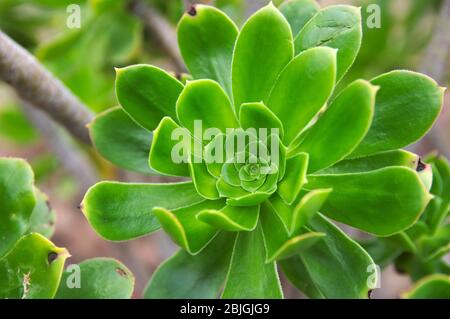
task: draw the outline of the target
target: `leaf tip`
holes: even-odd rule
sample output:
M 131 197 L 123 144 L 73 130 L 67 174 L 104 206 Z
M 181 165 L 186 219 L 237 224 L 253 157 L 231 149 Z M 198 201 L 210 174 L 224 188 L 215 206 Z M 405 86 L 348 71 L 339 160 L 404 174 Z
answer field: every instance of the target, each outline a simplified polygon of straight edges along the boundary
M 193 17 L 197 15 L 197 9 L 195 4 L 191 4 L 193 5 L 190 5 L 187 11 L 187 13 L 188 15 Z

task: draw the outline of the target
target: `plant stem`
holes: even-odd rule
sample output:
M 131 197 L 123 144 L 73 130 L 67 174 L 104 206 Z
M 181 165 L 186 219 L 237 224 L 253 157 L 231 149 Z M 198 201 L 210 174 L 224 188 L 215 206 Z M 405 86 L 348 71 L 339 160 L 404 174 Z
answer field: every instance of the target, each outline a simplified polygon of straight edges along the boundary
M 80 188 L 80 193 L 84 193 L 89 187 L 96 183 L 99 179 L 97 171 L 85 154 L 80 150 L 65 132 L 51 119 L 45 114 L 27 102 L 23 101 L 22 103 L 22 107 L 27 117 L 33 124 L 39 132 L 48 148 L 53 152 L 67 172 L 73 176 L 78 181 Z
M 88 131 L 85 125 L 89 123 L 93 118 L 92 112 L 57 79 L 38 62 L 33 56 L 7 36 L 7 35 L 0 30 L 0 78 L 12 86 L 21 98 L 37 108 L 44 111 L 56 121 L 62 125 L 77 138 L 82 141 L 89 144 L 90 142 Z
M 130 2 L 129 7 L 132 13 L 136 15 L 144 24 L 147 29 L 156 37 L 162 48 L 173 62 L 177 72 L 183 72 L 186 70 L 178 48 L 177 37 L 173 28 L 164 17 L 159 14 L 154 8 L 140 0 L 134 0 Z

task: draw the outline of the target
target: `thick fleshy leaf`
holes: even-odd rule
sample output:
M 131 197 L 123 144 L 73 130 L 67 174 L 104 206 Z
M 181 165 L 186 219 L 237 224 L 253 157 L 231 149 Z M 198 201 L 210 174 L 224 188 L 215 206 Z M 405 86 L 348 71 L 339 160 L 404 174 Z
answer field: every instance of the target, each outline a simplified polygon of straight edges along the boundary
M 291 27 L 294 38 L 311 18 L 318 12 L 320 8 L 318 4 L 315 0 L 290 0 L 282 3 L 279 8 L 280 12 L 285 16 Z
M 266 129 L 266 136 L 268 136 L 272 133 L 271 129 L 278 129 L 278 134 L 281 138 L 283 135 L 283 125 L 273 112 L 262 103 L 258 102 L 259 103 L 246 103 L 241 105 L 239 117 L 240 124 L 243 129 L 254 128 L 258 134 L 260 128 Z
M 425 211 L 423 215 L 425 221 L 428 227 L 432 234 L 434 234 L 444 222 L 450 211 L 450 202 L 444 201 L 439 197 L 435 196 L 430 202 Z
M 217 228 L 222 229 L 228 231 L 250 231 L 254 230 L 257 225 L 260 207 L 259 206 L 239 207 L 230 206 L 226 206 L 220 210 L 206 210 L 202 211 L 197 215 L 197 219 L 201 221 L 209 224 Z
M 365 172 L 380 169 L 389 166 L 404 166 L 416 170 L 419 162 L 419 156 L 408 151 L 399 149 L 375 154 L 370 156 L 351 159 L 341 161 L 332 166 L 314 173 L 317 174 L 333 174 L 352 173 Z
M 430 191 L 432 185 L 433 179 L 433 174 L 431 165 L 426 164 L 421 162 L 419 162 L 418 166 L 416 169 L 417 173 L 424 185 L 427 190 Z
M 197 138 L 202 138 L 197 134 L 203 134 L 203 131 L 213 127 L 219 129 L 222 133 L 226 133 L 226 128 L 238 128 L 238 123 L 233 111 L 230 100 L 218 83 L 211 80 L 196 80 L 187 83 L 180 95 L 176 105 L 176 110 L 177 116 L 181 124 L 185 127 Z M 198 121 L 199 129 L 195 130 L 196 121 Z
M 411 290 L 407 292 L 402 295 L 403 298 L 412 299 L 450 299 L 450 277 L 445 275 L 431 275 L 424 278 L 417 283 Z
M 262 204 L 261 209 L 261 215 L 260 219 L 266 248 L 266 262 L 271 262 L 275 260 L 282 260 L 293 256 L 313 246 L 325 234 L 321 233 L 304 232 L 294 237 L 290 237 L 287 229 L 275 210 L 268 202 Z
M 324 8 L 309 21 L 295 38 L 295 51 L 298 53 L 310 48 L 321 46 L 325 46 L 338 49 L 337 56 L 337 82 L 342 78 L 353 63 L 359 51 L 361 45 L 362 35 L 361 15 L 360 8 L 344 5 L 337 5 Z
M 198 193 L 205 198 L 212 200 L 220 198 L 219 192 L 216 186 L 217 179 L 209 173 L 206 163 L 202 159 L 202 163 L 194 163 L 194 159 L 190 161 L 189 166 L 190 175 L 193 181 L 195 187 Z
M 47 238 L 51 238 L 55 230 L 55 225 L 56 213 L 52 208 L 50 204 L 47 196 L 39 190 L 35 188 L 36 198 L 36 205 L 35 205 L 29 221 L 28 233 L 38 233 Z
M 303 52 L 294 58 L 285 68 L 277 80 L 270 94 L 267 105 L 283 123 L 284 129 L 284 136 L 283 141 L 287 146 L 313 118 L 326 103 L 332 92 L 335 84 L 336 70 L 336 50 L 325 47 L 318 47 Z
M 238 29 L 232 20 L 227 17 L 223 12 L 211 6 L 197 4 L 184 14 L 179 23 L 177 30 L 179 47 L 184 60 L 190 72 L 195 79 L 211 79 L 219 82 L 231 98 L 231 66 L 234 46 L 238 33 Z
M 317 189 L 307 193 L 303 196 L 295 207 L 292 214 L 292 220 L 291 227 L 289 230 L 291 234 L 297 233 L 301 228 L 305 226 L 314 215 L 319 212 L 320 209 L 332 191 L 332 189 Z
M 9 252 L 9 253 L 0 260 L 0 298 L 17 299 L 48 299 L 53 298 L 58 288 L 65 261 L 69 254 L 64 248 L 58 248 L 51 242 L 40 234 L 32 233 L 21 238 Z
M 436 233 L 435 233 L 428 237 L 421 238 L 418 244 L 420 248 L 422 256 L 426 261 L 430 261 L 434 259 L 438 259 L 450 251 L 450 224 L 446 224 L 437 229 Z
M 228 204 L 226 205 L 235 206 L 241 206 L 248 207 L 260 204 L 262 202 L 270 197 L 271 195 L 275 190 L 274 190 L 270 192 L 261 192 L 259 191 L 235 198 L 228 198 L 226 202 Z
M 286 172 L 284 177 L 278 185 L 278 189 L 277 191 L 281 198 L 288 204 L 290 204 L 294 202 L 303 186 L 307 182 L 306 174 L 308 169 L 308 165 L 309 157 L 307 153 L 301 153 L 291 158 L 286 161 Z
M 376 153 L 400 148 L 410 144 L 421 138 L 432 126 L 440 112 L 442 107 L 444 90 L 438 86 L 434 80 L 422 74 L 408 71 L 394 71 L 381 75 L 371 81 L 372 84 L 381 87 L 377 94 L 374 117 L 369 131 L 359 146 L 351 155 L 351 157 L 359 157 Z
M 289 206 L 277 193 L 270 198 L 270 203 L 273 209 L 274 209 L 288 231 L 290 235 L 301 233 L 302 229 L 313 216 L 318 212 L 332 190 L 330 189 L 317 189 L 299 195 L 293 203 Z
M 226 153 L 226 134 L 221 133 L 213 137 L 211 141 L 204 147 L 203 152 L 208 172 L 215 177 L 220 178 L 222 172 L 222 168 L 224 164 L 224 160 L 228 160 L 228 156 Z
M 106 239 L 119 241 L 133 239 L 150 233 L 159 229 L 160 226 L 152 211 L 153 207 L 163 207 L 167 209 L 174 209 L 191 205 L 203 201 L 203 197 L 199 196 L 191 182 L 168 184 L 135 184 L 112 182 L 100 182 L 89 189 L 85 196 L 81 205 L 82 210 L 94 230 L 102 237 Z
M 431 153 L 425 157 L 425 162 L 430 163 L 432 166 L 433 178 L 432 188 L 431 186 L 430 192 L 435 195 L 442 195 L 443 191 L 443 187 L 444 181 L 441 175 L 440 170 L 435 164 L 436 160 L 440 157 L 435 153 Z M 449 174 L 450 172 L 450 167 L 448 164 L 445 166 L 449 166 Z
M 132 295 L 134 287 L 134 276 L 128 268 L 117 260 L 109 258 L 95 258 L 84 261 L 79 264 L 79 272 L 71 271 L 71 269 L 64 271 L 59 288 L 55 297 L 57 299 L 129 299 Z M 74 286 L 77 282 L 73 275 L 80 275 L 79 287 Z
M 415 171 L 404 167 L 389 167 L 369 172 L 334 175 L 310 175 L 304 189 L 332 188 L 333 190 L 321 210 L 326 216 L 367 232 L 382 236 L 388 236 L 410 227 L 424 210 L 431 197 Z
M 258 11 L 248 19 L 240 32 L 237 40 L 232 63 L 232 82 L 234 102 L 237 115 L 239 113 L 240 104 L 248 102 L 258 102 L 266 100 L 279 74 L 292 58 L 294 52 L 292 35 L 289 24 L 280 12 L 271 3 Z
M 175 108 L 177 99 L 183 88 L 183 84 L 161 69 L 150 65 L 134 65 L 117 70 L 116 85 L 116 92 L 118 100 L 125 112 L 129 114 L 132 119 L 145 128 L 151 131 L 155 128 L 163 117 L 167 115 L 176 119 L 176 113 Z
M 298 150 L 309 154 L 309 159 L 308 172 L 313 173 L 321 169 L 328 167 L 342 159 L 353 151 L 358 145 L 364 137 L 369 129 L 374 111 L 375 99 L 377 88 L 373 86 L 368 82 L 363 80 L 357 80 L 344 89 L 308 132 L 299 147 Z
M 266 257 L 266 251 L 261 226 L 258 226 L 255 231 L 249 232 L 239 232 L 236 241 L 233 251 L 230 268 L 228 273 L 222 298 L 238 299 L 259 298 L 282 298 L 283 296 L 275 262 L 265 263 Z
M 431 161 L 436 168 L 439 173 L 440 178 L 441 182 L 441 187 L 442 189 L 440 195 L 444 201 L 450 202 L 450 191 L 448 191 L 450 188 L 450 164 L 448 160 L 444 157 L 442 156 L 437 156 L 435 160 Z
M 144 293 L 144 298 L 166 298 L 182 299 L 187 298 L 217 298 L 226 276 L 230 264 L 231 254 L 236 236 L 232 233 L 223 232 L 218 234 L 208 246 L 197 255 L 193 256 L 183 250 L 180 251 L 160 265 L 153 275 Z
M 215 210 L 219 209 L 224 206 L 224 202 L 222 200 L 216 201 L 211 201 L 207 200 L 194 205 L 173 210 L 169 210 L 164 208 L 158 207 L 153 209 L 153 212 L 158 219 L 162 227 L 171 237 L 177 244 L 193 255 L 199 253 L 214 237 L 218 233 L 218 229 L 208 224 L 198 220 L 196 216 L 199 212 L 210 209 Z
M 148 166 L 160 173 L 177 176 L 190 176 L 189 171 L 189 165 L 188 165 L 192 143 L 190 134 L 185 128 L 181 128 L 174 120 L 169 117 L 164 117 L 153 133 L 153 139 L 148 159 Z
M 23 159 L 9 158 L 0 158 L 0 232 L 1 236 L 0 245 L 0 258 L 5 254 L 26 231 L 29 226 L 29 221 L 34 207 L 36 203 L 36 199 L 34 189 L 34 175 L 29 165 Z
M 148 154 L 152 140 L 152 133 L 137 124 L 119 107 L 115 107 L 100 114 L 89 125 L 90 136 L 96 149 L 101 155 L 114 164 L 122 168 L 141 173 L 150 174 L 155 174 L 148 166 Z
M 240 187 L 231 185 L 232 184 L 227 183 L 223 177 L 222 177 L 220 178 L 219 178 L 216 185 L 219 193 L 221 197 L 231 197 L 236 198 L 248 195 L 250 195 L 251 194 Z
M 376 266 L 370 256 L 354 241 L 338 228 L 318 213 L 311 220 L 308 225 L 311 230 L 317 232 L 322 232 L 327 235 L 315 244 L 313 248 L 306 250 L 295 257 L 281 261 L 281 266 L 283 271 L 291 282 L 298 288 L 312 298 L 367 298 L 370 290 L 375 287 L 369 287 L 377 282 Z

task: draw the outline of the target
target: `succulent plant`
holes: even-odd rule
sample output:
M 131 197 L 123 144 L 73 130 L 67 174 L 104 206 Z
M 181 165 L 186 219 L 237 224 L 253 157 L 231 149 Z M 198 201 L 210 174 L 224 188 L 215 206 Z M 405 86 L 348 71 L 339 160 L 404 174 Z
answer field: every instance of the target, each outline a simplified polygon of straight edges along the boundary
M 66 249 L 55 246 L 49 239 L 53 235 L 55 214 L 49 205 L 47 197 L 34 186 L 34 179 L 33 172 L 28 164 L 24 160 L 15 158 L 0 158 L 0 232 L 1 236 L 0 247 L 0 299 L 38 299 L 61 298 L 130 298 L 132 294 L 134 285 L 134 276 L 126 267 L 116 260 L 105 258 L 96 258 L 84 261 L 78 265 L 78 275 L 71 271 L 64 271 L 64 266 L 66 259 L 71 256 Z M 67 280 L 74 276 L 79 276 L 77 286 L 69 286 Z
M 168 184 L 100 182 L 87 191 L 81 207 L 93 228 L 105 239 L 118 241 L 129 240 L 163 229 L 182 249 L 158 268 L 145 291 L 145 297 L 152 298 L 279 298 L 283 297 L 277 265 L 294 285 L 311 298 L 366 298 L 373 287 L 368 281 L 375 266 L 369 254 L 330 221 L 337 221 L 378 236 L 389 236 L 403 231 L 414 224 L 430 201 L 431 168 L 415 154 L 399 149 L 418 140 L 429 130 L 442 108 L 443 89 L 427 76 L 409 71 L 393 71 L 369 80 L 357 80 L 335 93 L 336 86 L 356 59 L 362 39 L 360 10 L 356 7 L 340 5 L 321 8 L 313 1 L 287 1 L 278 8 L 271 4 L 254 13 L 240 29 L 220 10 L 206 5 L 193 5 L 180 20 L 177 31 L 180 50 L 190 74 L 174 76 L 155 66 L 135 65 L 117 70 L 116 91 L 120 106 L 99 115 L 90 126 L 92 140 L 101 154 L 117 165 L 143 173 L 155 173 L 190 178 L 186 181 Z

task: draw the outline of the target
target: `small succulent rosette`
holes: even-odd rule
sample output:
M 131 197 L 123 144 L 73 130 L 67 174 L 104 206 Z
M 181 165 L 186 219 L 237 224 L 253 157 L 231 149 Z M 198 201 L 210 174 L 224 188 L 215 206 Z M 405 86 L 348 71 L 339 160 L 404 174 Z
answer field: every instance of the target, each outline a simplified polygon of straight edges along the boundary
M 289 1 L 277 8 L 272 3 L 253 14 L 240 29 L 222 12 L 210 6 L 194 5 L 182 18 L 177 28 L 180 50 L 190 74 L 176 77 L 155 66 L 136 65 L 118 69 L 116 87 L 120 106 L 98 116 L 90 127 L 92 138 L 100 153 L 117 165 L 144 173 L 155 173 L 188 178 L 185 182 L 161 184 L 102 182 L 90 188 L 83 202 L 83 210 L 94 229 L 108 240 L 128 240 L 148 234 L 162 228 L 182 249 L 159 267 L 144 293 L 149 298 L 191 297 L 206 298 L 282 298 L 277 263 L 292 283 L 310 297 L 366 298 L 371 287 L 368 283 L 372 270 L 376 268 L 372 259 L 364 250 L 330 221 L 337 221 L 377 236 L 391 236 L 412 226 L 430 201 L 431 169 L 414 153 L 399 149 L 420 139 L 431 127 L 442 107 L 443 91 L 430 77 L 408 71 L 393 71 L 369 80 L 358 80 L 345 84 L 342 78 L 355 60 L 361 44 L 361 17 L 359 8 L 341 5 L 319 8 L 315 1 Z M 153 137 L 147 162 L 150 136 Z

